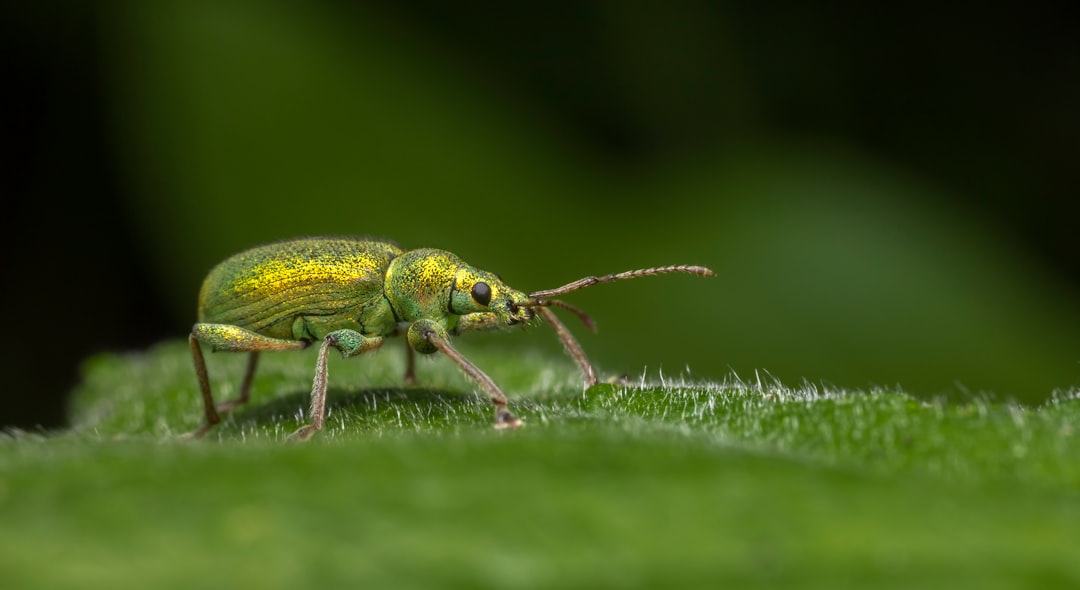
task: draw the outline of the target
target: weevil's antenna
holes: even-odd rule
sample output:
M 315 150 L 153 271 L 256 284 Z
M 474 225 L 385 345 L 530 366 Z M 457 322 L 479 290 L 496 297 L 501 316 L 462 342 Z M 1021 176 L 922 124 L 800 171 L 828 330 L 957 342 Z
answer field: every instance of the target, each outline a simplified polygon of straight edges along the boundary
M 684 265 L 668 266 L 634 270 L 597 277 L 593 276 L 588 276 L 558 288 L 530 293 L 528 297 L 536 302 L 533 306 L 552 305 L 547 298 L 561 295 L 597 284 L 619 280 L 668 273 L 684 273 L 702 276 L 715 276 L 715 272 L 708 268 L 700 266 Z
M 545 307 L 557 307 L 568 311 L 576 315 L 583 324 L 591 331 L 596 332 L 597 330 L 595 321 L 585 312 L 579 308 L 563 301 L 550 299 L 537 299 L 524 304 L 527 307 L 534 307 L 538 308 Z
M 601 283 L 650 275 L 676 272 L 707 276 L 715 276 L 713 270 L 700 266 L 677 265 L 642 269 L 607 275 L 601 277 L 589 276 L 555 289 L 534 292 L 528 295 L 529 301 L 516 304 L 524 307 L 535 308 L 537 313 L 552 326 L 568 352 L 575 360 L 583 372 L 585 387 L 597 384 L 596 373 L 580 345 L 574 337 L 549 308 L 554 307 L 565 309 L 577 315 L 586 326 L 595 332 L 595 324 L 591 318 L 581 310 L 574 306 L 558 300 L 549 298 Z

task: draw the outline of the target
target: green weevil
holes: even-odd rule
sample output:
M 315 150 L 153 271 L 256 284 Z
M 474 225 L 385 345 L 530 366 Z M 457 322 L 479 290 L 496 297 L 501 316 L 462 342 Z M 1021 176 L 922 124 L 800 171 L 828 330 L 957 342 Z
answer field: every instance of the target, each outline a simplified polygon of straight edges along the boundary
M 247 402 L 260 351 L 300 350 L 320 341 L 310 402 L 310 421 L 289 438 L 303 441 L 323 427 L 327 384 L 327 361 L 330 348 L 338 349 L 344 359 L 379 348 L 387 337 L 404 334 L 407 340 L 406 384 L 414 381 L 414 351 L 423 354 L 441 352 L 451 359 L 488 394 L 495 407 L 495 428 L 513 428 L 522 424 L 507 408 L 507 397 L 491 379 L 450 344 L 449 336 L 480 331 L 504 330 L 539 317 L 551 325 L 584 374 L 585 387 L 597 383 L 596 373 L 576 339 L 548 307 L 558 307 L 573 312 L 591 329 L 593 321 L 579 309 L 553 297 L 599 283 L 655 274 L 677 272 L 711 277 L 714 273 L 705 267 L 682 265 L 643 269 L 597 277 L 589 276 L 555 289 L 525 293 L 510 288 L 497 275 L 471 266 L 449 251 L 425 248 L 406 251 L 392 242 L 364 239 L 317 237 L 270 243 L 229 257 L 211 270 L 200 289 L 197 320 L 190 333 L 189 342 L 205 409 L 205 423 L 190 435 L 200 437 L 220 421 L 220 413 Z M 215 405 L 200 344 L 209 345 L 213 351 L 250 352 L 243 380 L 236 399 Z

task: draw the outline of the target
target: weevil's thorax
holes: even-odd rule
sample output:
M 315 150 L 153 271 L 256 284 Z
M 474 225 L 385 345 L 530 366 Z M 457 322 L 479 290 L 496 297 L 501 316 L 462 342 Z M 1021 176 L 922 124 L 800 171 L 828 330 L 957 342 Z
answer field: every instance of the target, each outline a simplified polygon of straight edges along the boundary
M 455 255 L 446 251 L 431 249 L 418 249 L 405 252 L 392 261 L 387 270 L 385 280 L 385 292 L 399 321 L 410 322 L 423 318 L 440 319 L 447 315 L 446 301 L 458 268 L 463 262 Z
M 424 318 L 442 321 L 451 329 L 456 322 L 457 316 L 479 313 L 494 313 L 509 325 L 531 319 L 533 310 L 518 306 L 529 300 L 526 295 L 507 286 L 497 275 L 471 266 L 452 253 L 434 249 L 418 249 L 406 252 L 393 260 L 387 270 L 385 282 L 386 293 L 400 321 L 409 322 Z

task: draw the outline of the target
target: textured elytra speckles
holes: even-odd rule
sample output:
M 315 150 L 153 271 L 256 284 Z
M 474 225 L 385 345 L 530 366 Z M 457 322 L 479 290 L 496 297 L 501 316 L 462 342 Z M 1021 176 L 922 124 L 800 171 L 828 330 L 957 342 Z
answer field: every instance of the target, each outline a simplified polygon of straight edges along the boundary
M 382 295 L 383 277 L 391 260 L 403 252 L 393 243 L 335 238 L 309 238 L 268 244 L 239 253 L 216 266 L 205 280 L 200 293 L 198 318 L 200 322 L 233 325 L 276 338 L 293 338 L 293 322 L 299 316 L 306 315 L 321 318 L 320 324 L 332 329 L 335 316 L 352 325 L 360 316 L 369 316 L 369 322 L 380 332 L 393 329 L 393 319 Z

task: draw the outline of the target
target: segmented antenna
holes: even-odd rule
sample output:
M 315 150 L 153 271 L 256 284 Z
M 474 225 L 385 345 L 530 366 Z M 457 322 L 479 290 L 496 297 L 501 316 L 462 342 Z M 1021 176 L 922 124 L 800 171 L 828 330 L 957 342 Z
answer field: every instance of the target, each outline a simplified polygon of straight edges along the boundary
M 596 372 L 576 339 L 548 307 L 558 307 L 574 313 L 591 330 L 596 331 L 595 322 L 580 309 L 562 301 L 550 298 L 600 283 L 665 273 L 684 273 L 702 276 L 715 276 L 714 272 L 706 267 L 686 265 L 669 266 L 635 270 L 607 275 L 601 277 L 589 276 L 555 289 L 533 292 L 528 295 L 529 301 L 517 304 L 526 307 L 535 308 L 537 313 L 552 326 L 567 351 L 574 359 L 582 370 L 586 388 L 597 383 Z
M 668 273 L 684 273 L 702 276 L 716 276 L 711 269 L 701 266 L 683 265 L 668 266 L 634 270 L 597 277 L 593 276 L 586 277 L 557 288 L 530 293 L 528 297 L 536 301 L 535 305 L 557 305 L 561 307 L 567 304 L 560 305 L 550 302 L 546 298 L 562 295 L 574 291 L 597 284 L 619 280 Z

